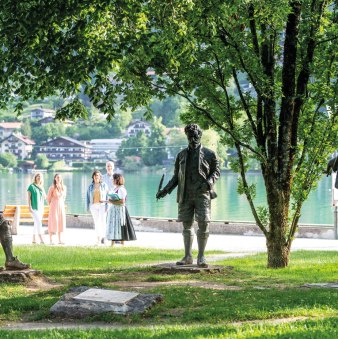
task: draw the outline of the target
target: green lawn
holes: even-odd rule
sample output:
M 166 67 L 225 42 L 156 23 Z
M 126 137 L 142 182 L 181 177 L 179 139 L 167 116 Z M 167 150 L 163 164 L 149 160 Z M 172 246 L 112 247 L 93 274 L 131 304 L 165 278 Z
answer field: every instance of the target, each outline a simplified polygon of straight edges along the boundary
M 164 297 L 164 301 L 142 315 L 132 315 L 126 316 L 107 314 L 74 321 L 80 324 L 100 321 L 121 327 L 121 329 L 67 330 L 32 331 L 12 331 L 0 330 L 0 337 L 17 338 L 111 338 L 223 338 L 331 338 L 338 337 L 338 289 L 304 288 L 305 283 L 338 282 L 338 252 L 296 251 L 291 255 L 291 264 L 287 269 L 266 269 L 266 254 L 223 260 L 216 264 L 234 267 L 221 273 L 209 274 L 162 274 L 155 272 L 151 265 L 169 261 L 175 261 L 182 256 L 181 251 L 145 249 L 129 247 L 123 248 L 119 247 L 113 248 L 102 247 L 94 248 L 34 246 L 15 246 L 15 252 L 21 260 L 32 263 L 33 268 L 41 270 L 50 281 L 50 285 L 32 288 L 32 284 L 1 284 L 0 293 L 0 325 L 4 326 L 10 322 L 33 321 L 57 322 L 49 314 L 49 309 L 70 287 L 82 285 L 133 291 L 132 283 L 144 286 L 140 293 L 161 293 Z M 0 262 L 4 261 L 3 253 L 1 253 Z

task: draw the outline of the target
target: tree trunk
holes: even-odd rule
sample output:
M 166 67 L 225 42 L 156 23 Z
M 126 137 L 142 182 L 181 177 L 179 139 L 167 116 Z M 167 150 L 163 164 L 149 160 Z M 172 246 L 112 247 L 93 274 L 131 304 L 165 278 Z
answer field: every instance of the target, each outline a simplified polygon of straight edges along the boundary
M 289 262 L 289 255 L 290 251 L 286 243 L 286 242 L 281 239 L 276 239 L 272 237 L 268 237 L 267 240 L 267 244 L 268 260 L 267 267 L 270 268 L 284 268 L 288 266 Z
M 289 223 L 288 219 L 289 215 L 289 210 L 290 196 L 288 188 L 290 185 L 290 181 L 281 183 L 276 179 L 277 175 L 272 173 L 272 170 L 268 175 L 265 171 L 265 181 L 267 192 L 267 199 L 269 210 L 269 230 L 266 239 L 268 258 L 267 268 L 283 268 L 288 266 L 289 261 L 290 247 L 287 241 L 287 235 L 289 228 Z

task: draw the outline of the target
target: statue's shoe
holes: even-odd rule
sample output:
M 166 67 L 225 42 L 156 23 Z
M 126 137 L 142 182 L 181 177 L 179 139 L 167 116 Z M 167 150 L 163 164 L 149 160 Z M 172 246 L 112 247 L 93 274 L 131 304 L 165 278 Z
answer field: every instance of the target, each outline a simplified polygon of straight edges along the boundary
M 186 256 L 184 257 L 179 261 L 175 263 L 177 264 L 175 265 L 191 265 L 193 262 L 193 258 L 190 256 Z
M 5 266 L 7 271 L 8 270 L 22 270 L 30 268 L 30 265 L 28 264 L 23 263 L 16 258 L 18 257 L 15 257 L 14 260 L 10 261 L 6 261 Z
M 0 271 L 3 271 L 4 269 L 4 267 L 0 266 Z
M 197 262 L 197 266 L 203 268 L 208 268 L 208 265 L 204 256 L 200 256 L 202 257 L 198 257 Z

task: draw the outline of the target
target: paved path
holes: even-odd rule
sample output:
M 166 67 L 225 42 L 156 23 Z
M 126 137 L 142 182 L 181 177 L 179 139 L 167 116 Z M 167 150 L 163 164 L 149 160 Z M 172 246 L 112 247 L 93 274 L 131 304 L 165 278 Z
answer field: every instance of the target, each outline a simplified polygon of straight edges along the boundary
M 253 253 L 256 252 L 266 252 L 266 245 L 264 236 L 251 236 L 223 235 L 211 234 L 207 246 L 207 250 L 220 250 L 228 252 Z M 136 232 L 138 240 L 130 242 L 126 242 L 124 246 L 133 246 L 149 248 L 170 249 L 183 249 L 183 244 L 182 235 L 178 233 L 152 232 Z M 96 238 L 94 230 L 88 229 L 80 229 L 70 228 L 65 231 L 64 238 L 65 246 L 94 246 Z M 296 238 L 293 243 L 292 250 L 333 250 L 338 251 L 338 240 L 322 239 Z M 17 244 L 31 244 L 32 236 L 32 226 L 20 226 L 20 235 L 13 236 L 14 247 Z M 45 243 L 48 244 L 49 240 L 48 235 L 44 235 Z M 197 242 L 195 238 L 193 249 L 197 249 Z M 105 246 L 110 246 L 107 242 Z

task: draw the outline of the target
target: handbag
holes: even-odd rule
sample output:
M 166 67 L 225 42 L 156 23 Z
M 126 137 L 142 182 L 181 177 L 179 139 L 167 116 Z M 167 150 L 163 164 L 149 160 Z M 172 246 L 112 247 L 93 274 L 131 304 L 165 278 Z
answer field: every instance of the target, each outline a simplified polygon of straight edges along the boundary
M 127 207 L 125 207 L 126 219 L 126 223 L 125 225 L 121 227 L 122 239 L 124 241 L 132 241 L 137 240 L 135 232 Z

